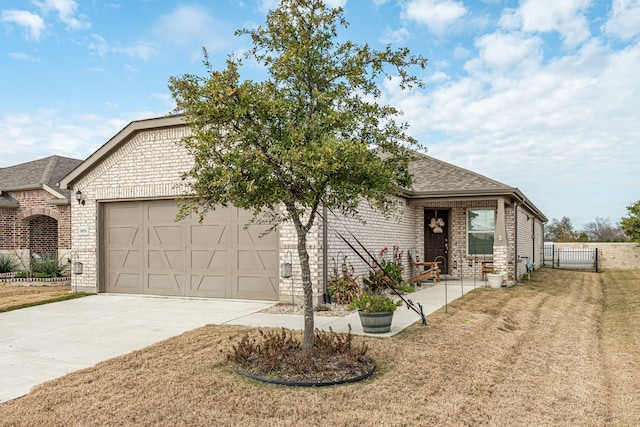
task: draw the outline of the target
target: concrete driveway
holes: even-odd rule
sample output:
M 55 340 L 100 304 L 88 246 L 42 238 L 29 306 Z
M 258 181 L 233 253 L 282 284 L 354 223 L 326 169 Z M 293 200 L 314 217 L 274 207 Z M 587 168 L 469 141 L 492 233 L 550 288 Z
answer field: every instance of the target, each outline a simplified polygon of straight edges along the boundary
M 273 302 L 167 298 L 100 294 L 93 296 L 18 310 L 0 314 L 0 402 L 14 399 L 28 393 L 33 386 L 76 370 L 92 366 L 104 360 L 140 349 L 154 343 L 208 324 L 242 323 L 243 318 L 274 304 Z
M 92 366 L 102 361 L 140 349 L 157 342 L 208 324 L 226 324 L 259 327 L 283 327 L 291 329 L 303 329 L 304 321 L 302 315 L 268 314 L 258 312 L 276 303 L 261 301 L 172 298 L 99 294 L 94 296 L 22 309 L 0 314 L 0 403 L 27 394 L 32 387 L 76 370 Z M 426 316 L 482 284 L 473 282 L 445 281 L 407 296 L 416 304 L 421 303 Z M 364 335 L 358 313 L 342 317 L 315 316 L 315 328 L 345 333 L 351 329 L 352 333 Z M 421 320 L 417 314 L 403 306 L 395 312 L 390 332 L 375 335 L 379 337 L 390 337 Z

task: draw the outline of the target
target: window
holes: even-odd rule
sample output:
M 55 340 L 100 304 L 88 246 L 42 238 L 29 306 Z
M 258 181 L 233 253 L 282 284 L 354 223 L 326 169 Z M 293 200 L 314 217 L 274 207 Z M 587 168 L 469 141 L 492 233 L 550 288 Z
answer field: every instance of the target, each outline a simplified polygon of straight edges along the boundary
M 495 226 L 495 209 L 471 209 L 467 211 L 467 239 L 468 245 L 467 250 L 469 255 L 493 255 L 493 249 Z

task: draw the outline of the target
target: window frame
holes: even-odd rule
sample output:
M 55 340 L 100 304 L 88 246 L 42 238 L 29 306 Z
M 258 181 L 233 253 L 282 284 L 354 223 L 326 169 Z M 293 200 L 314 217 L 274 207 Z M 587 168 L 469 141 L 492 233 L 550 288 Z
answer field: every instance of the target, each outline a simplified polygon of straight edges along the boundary
M 467 256 L 476 257 L 480 257 L 493 256 L 494 252 L 493 248 L 495 244 L 495 230 L 497 218 L 497 212 L 496 208 L 488 207 L 482 207 L 480 208 L 467 208 L 466 213 L 465 223 L 466 248 Z M 492 211 L 494 216 L 493 219 L 493 229 L 484 231 L 471 230 L 470 223 L 471 218 L 470 211 Z M 470 236 L 472 234 L 476 234 L 491 235 L 492 239 L 492 243 L 490 253 L 471 253 L 470 248 L 471 241 Z

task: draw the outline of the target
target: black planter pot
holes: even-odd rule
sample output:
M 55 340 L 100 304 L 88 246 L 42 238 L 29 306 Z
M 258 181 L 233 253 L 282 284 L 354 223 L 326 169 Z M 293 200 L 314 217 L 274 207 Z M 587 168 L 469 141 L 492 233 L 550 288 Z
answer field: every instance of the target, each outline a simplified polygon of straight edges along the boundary
M 363 329 L 364 333 L 382 333 L 389 332 L 391 325 L 393 317 L 393 311 L 383 312 L 376 312 L 370 313 L 359 311 L 359 315 Z

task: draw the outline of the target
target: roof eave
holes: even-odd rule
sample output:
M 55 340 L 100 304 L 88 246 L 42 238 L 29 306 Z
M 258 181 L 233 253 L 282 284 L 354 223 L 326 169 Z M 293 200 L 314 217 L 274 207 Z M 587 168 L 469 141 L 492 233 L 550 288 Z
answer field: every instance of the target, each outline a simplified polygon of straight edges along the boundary
M 163 117 L 140 120 L 131 122 L 125 127 L 68 174 L 60 181 L 60 188 L 71 189 L 71 185 L 91 170 L 96 165 L 120 146 L 124 142 L 139 132 L 151 129 L 158 129 L 170 127 L 182 126 L 186 125 L 183 115 L 173 115 Z
M 515 199 L 519 202 L 523 204 L 537 216 L 543 223 L 548 221 L 547 217 L 528 199 L 524 195 L 518 188 L 512 187 L 500 189 L 463 190 L 421 191 L 417 191 L 401 189 L 402 195 L 408 199 L 438 199 L 467 198 L 469 199 L 505 197 L 510 197 Z
M 66 198 L 58 198 L 54 199 L 51 199 L 46 201 L 46 203 L 56 206 L 63 206 L 68 205 L 70 204 L 70 200 Z
M 0 191 L 5 192 L 29 191 L 32 190 L 39 190 L 44 188 L 43 184 L 25 184 L 21 185 L 7 187 L 4 187 L 0 188 Z

